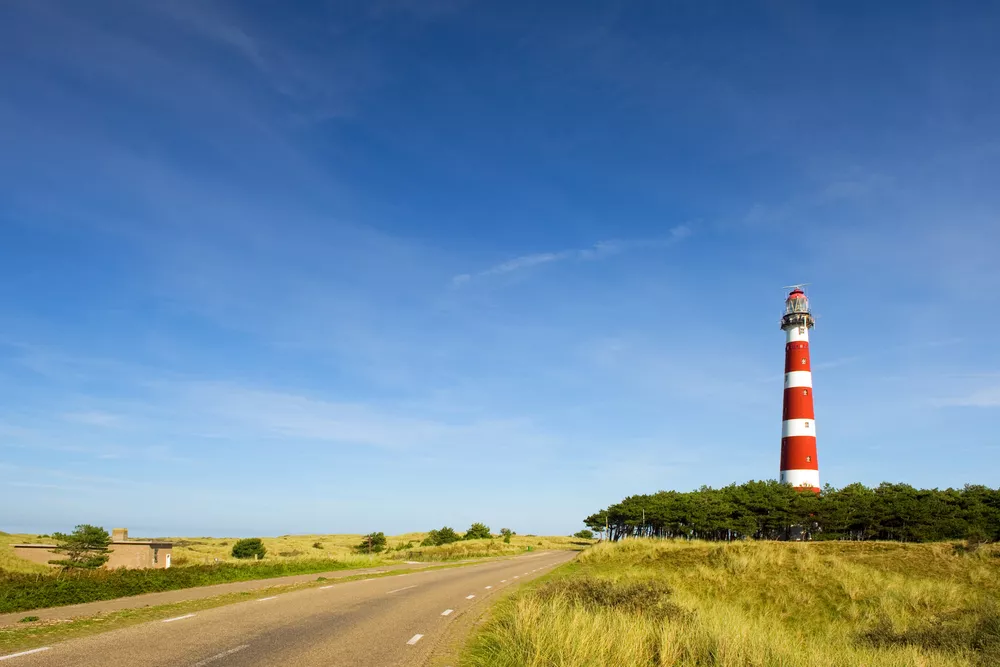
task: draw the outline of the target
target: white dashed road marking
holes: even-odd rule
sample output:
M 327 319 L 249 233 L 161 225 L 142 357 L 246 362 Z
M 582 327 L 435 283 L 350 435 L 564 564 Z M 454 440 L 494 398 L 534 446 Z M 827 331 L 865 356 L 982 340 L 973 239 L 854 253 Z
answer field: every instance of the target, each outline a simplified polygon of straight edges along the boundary
M 256 601 L 260 602 L 265 601 L 272 600 L 277 598 L 277 596 L 271 596 L 267 597 L 261 598 Z
M 515 574 L 514 579 L 518 579 L 519 577 L 520 576 L 516 575 Z
M 166 623 L 182 620 L 196 616 L 193 612 L 188 614 L 177 617 L 165 619 L 161 622 Z
M 414 645 L 422 639 L 423 635 L 421 634 L 415 634 L 407 643 L 407 645 Z
M 335 586 L 333 585 L 325 585 L 320 587 L 319 586 L 319 590 L 323 590 L 332 588 Z
M 474 596 L 476 595 L 473 594 L 466 596 L 465 600 L 466 599 L 472 599 L 476 597 Z
M 447 616 L 454 612 L 453 611 L 452 609 L 446 609 L 440 614 L 443 616 Z
M 485 589 L 492 589 L 492 586 L 486 586 Z
M 18 657 L 50 650 L 52 647 L 42 647 L 8 655 L 4 656 L 0 656 L 0 661 L 12 659 Z
M 387 592 L 387 594 L 391 594 L 397 592 L 413 588 L 417 586 L 416 584 L 408 586 L 401 588 L 392 590 Z
M 505 583 L 508 581 L 505 579 L 500 581 L 502 582 L 500 583 Z
M 215 661 L 226 657 L 249 647 L 249 645 L 241 645 L 210 657 L 193 664 L 191 667 L 201 667 Z

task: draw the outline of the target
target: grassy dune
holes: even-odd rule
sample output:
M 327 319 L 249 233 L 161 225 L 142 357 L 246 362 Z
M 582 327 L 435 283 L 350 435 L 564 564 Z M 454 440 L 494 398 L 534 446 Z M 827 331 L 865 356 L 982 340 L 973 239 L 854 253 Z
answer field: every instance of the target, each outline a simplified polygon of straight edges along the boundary
M 967 555 L 951 544 L 749 542 L 729 544 L 631 540 L 622 543 L 597 545 L 544 581 L 501 603 L 489 624 L 474 638 L 462 661 L 467 666 L 719 665 L 902 666 L 1000 665 L 1000 550 L 994 548 Z
M 364 567 L 403 560 L 443 561 L 486 556 L 513 555 L 526 551 L 530 547 L 534 549 L 578 549 L 589 545 L 588 541 L 570 537 L 550 536 L 543 537 L 514 535 L 510 544 L 505 544 L 499 537 L 492 540 L 471 540 L 438 547 L 419 547 L 420 542 L 428 535 L 422 531 L 388 537 L 389 552 L 370 556 L 357 553 L 354 548 L 362 541 L 362 536 L 353 534 L 303 535 L 291 535 L 261 538 L 267 550 L 267 561 L 335 560 L 350 567 Z M 174 543 L 172 561 L 175 566 L 212 564 L 216 562 L 240 562 L 231 557 L 232 544 L 239 538 L 187 537 L 157 538 Z M 15 556 L 12 545 L 18 543 L 51 542 L 51 538 L 34 535 L 0 533 L 0 571 L 31 573 L 50 573 L 51 568 Z M 412 547 L 399 551 L 394 548 L 410 543 Z

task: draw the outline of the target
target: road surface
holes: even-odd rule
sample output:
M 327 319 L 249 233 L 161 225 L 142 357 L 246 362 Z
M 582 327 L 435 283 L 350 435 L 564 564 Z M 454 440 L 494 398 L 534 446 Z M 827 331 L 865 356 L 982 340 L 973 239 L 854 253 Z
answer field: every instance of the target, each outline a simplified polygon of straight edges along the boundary
M 483 611 L 486 603 L 498 593 L 543 574 L 575 557 L 575 552 L 534 552 L 512 559 L 454 568 L 315 587 L 197 612 L 174 619 L 161 620 L 0 657 L 4 665 L 67 667 L 103 666 L 238 667 L 256 665 L 335 666 L 363 666 L 422 665 L 448 633 L 449 627 L 466 615 Z

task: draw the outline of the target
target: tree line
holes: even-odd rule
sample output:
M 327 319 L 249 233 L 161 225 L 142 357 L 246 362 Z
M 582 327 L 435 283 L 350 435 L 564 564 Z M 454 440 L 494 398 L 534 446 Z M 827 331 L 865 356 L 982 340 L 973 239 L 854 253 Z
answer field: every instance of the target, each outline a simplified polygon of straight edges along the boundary
M 960 489 L 918 489 L 906 484 L 883 483 L 872 488 L 856 483 L 837 489 L 828 485 L 818 494 L 797 491 L 790 486 L 771 480 L 734 484 L 718 489 L 704 486 L 691 492 L 666 491 L 631 496 L 586 518 L 585 525 L 613 541 L 628 537 L 674 537 L 723 541 L 739 539 L 799 539 L 888 540 L 922 542 L 956 539 L 983 541 L 1000 539 L 1000 490 L 978 485 L 967 485 Z

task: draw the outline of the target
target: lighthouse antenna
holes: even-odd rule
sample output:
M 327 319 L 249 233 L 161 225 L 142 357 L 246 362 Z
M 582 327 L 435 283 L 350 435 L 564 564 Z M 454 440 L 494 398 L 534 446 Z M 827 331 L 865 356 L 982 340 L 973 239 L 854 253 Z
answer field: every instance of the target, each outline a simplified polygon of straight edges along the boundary
M 807 286 L 811 285 L 811 283 L 801 283 L 799 284 L 789 285 L 782 288 L 784 290 L 790 290 L 801 289 Z

